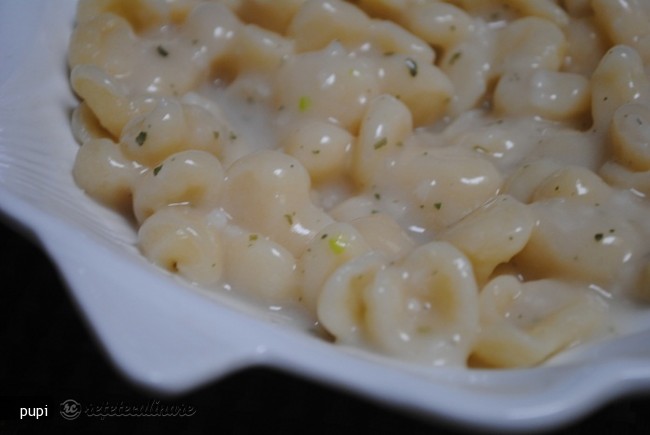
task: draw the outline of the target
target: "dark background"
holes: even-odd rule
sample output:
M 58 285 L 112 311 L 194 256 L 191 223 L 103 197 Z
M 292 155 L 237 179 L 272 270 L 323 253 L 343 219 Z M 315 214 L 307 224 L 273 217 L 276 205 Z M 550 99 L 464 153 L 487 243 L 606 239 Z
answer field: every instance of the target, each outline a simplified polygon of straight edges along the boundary
M 55 269 L 37 245 L 0 221 L 0 276 L 3 283 L 0 289 L 0 434 L 48 432 L 57 427 L 68 433 L 80 431 L 98 433 L 147 433 L 151 432 L 200 433 L 209 429 L 210 433 L 226 434 L 291 433 L 335 433 L 348 429 L 379 434 L 403 433 L 408 434 L 461 434 L 469 431 L 441 422 L 425 420 L 368 402 L 360 398 L 280 372 L 262 368 L 245 370 L 189 394 L 171 399 L 158 397 L 150 392 L 140 390 L 128 383 L 110 363 L 86 326 Z M 552 433 L 595 433 L 598 428 L 622 434 L 635 433 L 648 433 L 650 392 L 646 395 L 617 401 L 571 426 L 561 428 Z M 152 400 L 161 400 L 161 404 L 193 406 L 197 412 L 191 417 L 108 417 L 104 420 L 82 416 L 72 421 L 63 420 L 59 413 L 59 404 L 70 397 L 81 403 L 123 403 L 145 404 Z M 37 407 L 48 404 L 48 418 L 28 421 L 17 419 L 19 406 Z

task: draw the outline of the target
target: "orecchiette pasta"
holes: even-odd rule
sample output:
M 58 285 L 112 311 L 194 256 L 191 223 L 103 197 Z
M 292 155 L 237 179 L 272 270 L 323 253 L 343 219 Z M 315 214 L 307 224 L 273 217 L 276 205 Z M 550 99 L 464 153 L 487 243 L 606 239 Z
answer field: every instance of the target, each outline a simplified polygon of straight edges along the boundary
M 71 129 L 80 145 L 73 168 L 74 180 L 88 195 L 130 217 L 137 230 L 137 246 L 145 257 L 161 268 L 214 291 L 244 294 L 251 303 L 300 306 L 335 343 L 361 347 L 427 365 L 514 367 L 540 364 L 569 347 L 617 331 L 614 306 L 650 301 L 650 7 L 639 0 L 483 0 L 426 1 L 409 0 L 80 0 L 67 60 L 71 86 L 81 101 L 72 112 Z

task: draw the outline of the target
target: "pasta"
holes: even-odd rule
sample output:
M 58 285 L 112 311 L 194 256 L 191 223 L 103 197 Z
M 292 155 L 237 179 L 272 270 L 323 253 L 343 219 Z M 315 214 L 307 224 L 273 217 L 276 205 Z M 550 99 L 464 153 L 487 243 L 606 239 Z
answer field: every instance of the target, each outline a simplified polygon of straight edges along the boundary
M 93 198 L 133 218 L 139 251 L 155 265 L 212 291 L 233 291 L 264 304 L 301 307 L 335 344 L 363 348 L 423 365 L 509 368 L 535 366 L 576 345 L 620 332 L 616 313 L 627 304 L 646 305 L 650 297 L 650 10 L 641 0 L 614 2 L 603 0 L 278 0 L 80 0 L 68 55 L 71 86 L 80 99 L 70 121 L 79 148 L 72 172 L 77 185 Z

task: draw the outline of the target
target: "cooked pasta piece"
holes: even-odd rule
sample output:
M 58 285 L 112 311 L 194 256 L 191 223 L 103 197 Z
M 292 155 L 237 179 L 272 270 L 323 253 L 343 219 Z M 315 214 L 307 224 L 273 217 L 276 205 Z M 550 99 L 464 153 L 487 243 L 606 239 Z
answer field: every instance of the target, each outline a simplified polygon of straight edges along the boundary
M 650 301 L 650 23 L 650 5 L 643 1 L 571 0 L 80 0 L 67 58 L 71 85 L 80 102 L 72 111 L 71 130 L 80 145 L 71 174 L 87 195 L 125 214 L 137 230 L 137 247 L 150 262 L 209 290 L 245 295 L 244 300 L 277 308 L 298 306 L 338 344 L 356 346 L 425 365 L 517 367 L 541 364 L 567 348 L 606 334 L 617 311 L 608 307 Z

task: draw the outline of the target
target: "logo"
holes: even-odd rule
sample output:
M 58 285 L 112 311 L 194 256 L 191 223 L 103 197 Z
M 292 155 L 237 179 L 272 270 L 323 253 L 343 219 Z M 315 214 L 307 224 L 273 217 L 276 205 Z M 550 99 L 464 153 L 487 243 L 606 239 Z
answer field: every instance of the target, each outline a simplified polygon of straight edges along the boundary
M 69 420 L 73 420 L 77 418 L 81 413 L 81 404 L 73 399 L 68 399 L 60 404 L 60 413 L 63 418 Z

